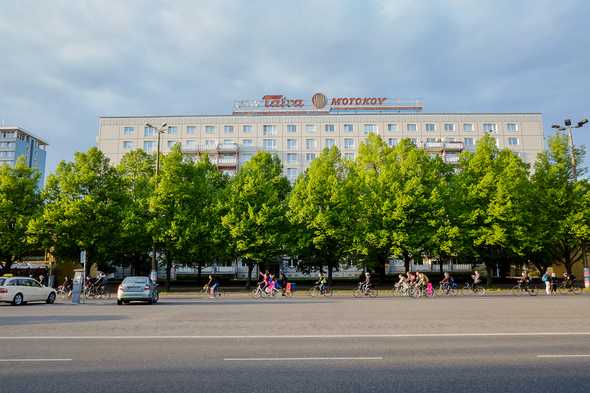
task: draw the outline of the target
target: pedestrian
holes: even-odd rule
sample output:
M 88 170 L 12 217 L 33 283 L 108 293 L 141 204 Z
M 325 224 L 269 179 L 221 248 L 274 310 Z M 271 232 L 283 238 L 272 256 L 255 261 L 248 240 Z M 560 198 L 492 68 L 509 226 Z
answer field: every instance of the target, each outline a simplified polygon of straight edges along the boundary
M 558 282 L 556 273 L 553 271 L 552 270 L 551 277 L 551 292 L 552 294 L 556 294 L 557 290 Z
M 281 272 L 280 275 L 280 284 L 282 292 L 282 296 L 285 296 L 286 294 L 288 282 L 288 279 L 284 272 Z
M 551 295 L 551 273 L 548 267 L 546 271 L 543 275 L 542 278 L 542 280 L 545 284 L 545 289 L 546 295 Z
M 38 279 L 41 285 L 44 285 L 44 277 L 41 273 L 41 275 L 39 275 Z

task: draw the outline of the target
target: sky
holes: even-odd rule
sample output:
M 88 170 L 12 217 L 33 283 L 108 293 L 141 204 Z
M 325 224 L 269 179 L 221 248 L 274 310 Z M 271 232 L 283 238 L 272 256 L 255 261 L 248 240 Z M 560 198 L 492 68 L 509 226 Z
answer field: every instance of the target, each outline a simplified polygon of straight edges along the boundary
M 51 172 L 60 160 L 71 160 L 74 153 L 95 146 L 99 116 L 142 115 L 230 114 L 234 100 L 259 98 L 265 94 L 284 94 L 290 97 L 309 97 L 318 90 L 332 96 L 380 96 L 423 99 L 426 112 L 543 112 L 546 137 L 554 123 L 590 117 L 590 1 L 508 1 L 362 0 L 278 1 L 204 1 L 58 1 L 0 0 L 0 124 L 21 126 L 49 142 L 47 168 Z M 590 144 L 590 127 L 575 130 L 575 144 Z

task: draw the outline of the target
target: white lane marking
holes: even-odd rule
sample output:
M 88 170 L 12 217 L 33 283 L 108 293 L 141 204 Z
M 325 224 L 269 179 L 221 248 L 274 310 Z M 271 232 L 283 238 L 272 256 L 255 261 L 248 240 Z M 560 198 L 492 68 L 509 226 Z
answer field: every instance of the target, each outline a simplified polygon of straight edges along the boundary
M 590 354 L 564 354 L 558 355 L 560 354 L 553 355 L 547 354 L 549 355 L 537 355 L 537 358 L 579 358 L 590 357 Z
M 383 357 L 294 357 L 272 358 L 268 357 L 266 358 L 224 358 L 224 361 L 345 361 L 356 360 L 360 361 L 367 360 L 383 360 Z
M 460 338 L 465 337 L 526 337 L 549 336 L 590 336 L 590 332 L 491 332 L 487 333 L 426 333 L 404 334 L 335 334 L 323 335 L 319 334 L 299 335 L 164 335 L 160 336 L 156 335 L 136 336 L 66 336 L 0 336 L 0 340 L 184 340 L 205 340 L 228 339 L 320 339 L 324 338 L 329 339 L 347 339 L 351 338 L 355 339 L 374 338 L 451 338 L 456 337 Z
M 0 359 L 0 362 L 4 363 L 15 362 L 68 362 L 73 360 L 71 359 L 46 359 L 40 358 L 42 359 Z

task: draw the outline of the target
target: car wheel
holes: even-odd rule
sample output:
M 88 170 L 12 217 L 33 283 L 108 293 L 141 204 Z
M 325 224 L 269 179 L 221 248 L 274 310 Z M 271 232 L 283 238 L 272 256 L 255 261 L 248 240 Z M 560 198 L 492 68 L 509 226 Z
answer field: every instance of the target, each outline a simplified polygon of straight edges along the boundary
M 46 300 L 47 305 L 48 304 L 52 304 L 54 303 L 56 298 L 56 294 L 55 292 L 51 292 Z
M 18 306 L 22 305 L 24 302 L 23 296 L 21 293 L 17 293 L 14 297 L 12 303 L 13 305 Z
M 128 300 L 123 300 L 124 305 L 125 304 L 129 304 L 131 302 Z
M 123 303 L 123 301 L 119 299 L 117 299 L 117 305 L 122 305 Z

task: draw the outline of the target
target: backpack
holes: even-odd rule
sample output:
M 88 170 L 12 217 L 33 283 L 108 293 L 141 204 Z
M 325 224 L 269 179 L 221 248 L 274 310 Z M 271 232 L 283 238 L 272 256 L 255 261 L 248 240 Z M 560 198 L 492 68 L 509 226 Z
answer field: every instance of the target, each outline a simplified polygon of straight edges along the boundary
M 545 282 L 549 281 L 549 276 L 546 272 L 542 277 L 542 281 Z

